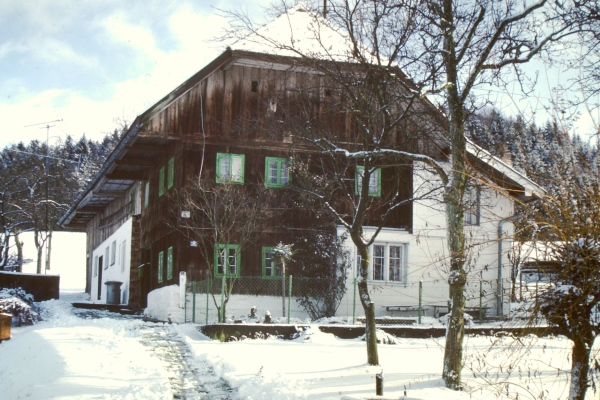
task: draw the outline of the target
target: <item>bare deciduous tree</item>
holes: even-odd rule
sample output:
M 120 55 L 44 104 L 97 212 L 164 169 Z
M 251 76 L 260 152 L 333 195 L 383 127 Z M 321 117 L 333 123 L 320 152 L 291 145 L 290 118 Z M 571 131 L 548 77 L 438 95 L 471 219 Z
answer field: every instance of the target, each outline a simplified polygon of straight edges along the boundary
M 210 277 L 218 277 L 224 280 L 224 300 L 222 304 L 213 294 L 213 301 L 219 312 L 219 322 L 224 322 L 226 318 L 226 307 L 240 272 L 239 260 L 243 249 L 258 240 L 268 227 L 269 219 L 270 192 L 260 185 L 237 185 L 233 183 L 212 183 L 192 178 L 176 195 L 176 200 L 171 211 L 177 222 L 173 227 L 197 242 Z M 182 212 L 186 214 L 184 218 L 180 217 Z
M 275 34 L 258 28 L 244 14 L 230 13 L 233 21 L 231 35 L 246 36 L 246 41 L 270 46 L 274 53 L 293 55 L 331 80 L 331 93 L 340 92 L 339 102 L 355 123 L 350 137 L 344 138 L 327 136 L 313 124 L 309 124 L 314 143 L 325 152 L 363 167 L 360 189 L 352 199 L 353 208 L 348 218 L 340 218 L 340 222 L 346 226 L 362 260 L 359 290 L 367 321 L 367 350 L 369 364 L 378 364 L 374 333 L 374 318 L 366 283 L 369 262 L 367 249 L 374 237 L 364 237 L 363 224 L 374 206 L 368 188 L 369 181 L 382 166 L 419 163 L 429 166 L 438 176 L 444 191 L 449 257 L 449 281 L 452 312 L 449 322 L 444 359 L 443 375 L 448 388 L 461 389 L 462 351 L 464 323 L 467 247 L 465 243 L 465 194 L 470 177 L 465 123 L 471 113 L 488 102 L 487 90 L 521 77 L 519 68 L 569 32 L 546 0 L 524 3 L 516 0 L 430 1 L 381 0 L 373 2 L 341 0 L 332 0 L 327 3 L 327 21 L 312 14 L 309 26 Z M 424 143 L 430 143 L 439 150 L 448 150 L 449 164 L 441 163 Z M 434 111 L 423 98 L 429 94 L 446 116 L 441 120 L 436 120 Z M 385 217 L 385 209 L 395 209 L 405 198 L 391 196 L 380 214 Z M 399 135 L 409 142 L 413 133 L 418 145 L 399 145 L 395 140 Z M 289 9 L 284 5 L 279 9 L 285 19 Z M 410 129 L 410 121 L 416 122 L 416 129 Z M 341 181 L 349 177 L 339 173 Z

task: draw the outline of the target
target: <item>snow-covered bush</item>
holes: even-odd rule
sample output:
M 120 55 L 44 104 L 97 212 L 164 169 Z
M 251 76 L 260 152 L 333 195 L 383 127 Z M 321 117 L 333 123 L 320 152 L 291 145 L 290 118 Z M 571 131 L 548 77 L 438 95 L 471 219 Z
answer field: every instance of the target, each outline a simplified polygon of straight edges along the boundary
M 23 324 L 32 324 L 36 322 L 38 318 L 38 314 L 33 309 L 33 303 L 34 299 L 32 295 L 19 288 L 15 289 L 9 288 L 0 289 L 0 313 L 10 313 L 15 321 L 19 326 Z

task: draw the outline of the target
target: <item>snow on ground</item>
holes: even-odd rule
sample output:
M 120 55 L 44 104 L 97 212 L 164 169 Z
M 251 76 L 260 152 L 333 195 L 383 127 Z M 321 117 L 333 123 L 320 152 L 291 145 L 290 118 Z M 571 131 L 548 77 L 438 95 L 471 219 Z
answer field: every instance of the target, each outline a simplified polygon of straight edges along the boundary
M 18 399 L 164 399 L 172 398 L 167 373 L 157 359 L 150 356 L 143 345 L 136 338 L 136 331 L 143 322 L 138 320 L 94 319 L 86 320 L 73 315 L 67 302 L 53 300 L 42 303 L 41 315 L 48 319 L 32 326 L 12 328 L 12 339 L 0 343 L 0 358 L 2 362 L 0 380 L 3 384 L 1 398 L 9 400 Z
M 385 398 L 406 399 L 514 399 L 518 390 L 520 399 L 564 399 L 567 395 L 570 341 L 561 337 L 539 339 L 533 336 L 517 339 L 507 336 L 490 337 L 468 336 L 465 341 L 465 392 L 446 390 L 440 377 L 445 339 L 397 339 L 395 344 L 379 345 L 380 367 L 366 366 L 366 348 L 362 340 L 343 340 L 321 332 L 316 327 L 310 328 L 295 340 L 265 339 L 221 343 L 210 339 L 200 333 L 196 324 L 173 325 L 173 330 L 188 344 L 195 365 L 206 365 L 233 387 L 232 398 L 253 400 L 268 399 L 362 399 L 375 394 L 375 375 L 383 369 Z M 169 383 L 170 373 L 153 352 L 141 343 L 140 330 L 153 324 L 136 319 L 110 318 L 84 319 L 76 316 L 67 301 L 42 302 L 41 314 L 46 320 L 33 326 L 13 328 L 12 339 L 0 344 L 2 399 L 172 399 L 174 395 Z

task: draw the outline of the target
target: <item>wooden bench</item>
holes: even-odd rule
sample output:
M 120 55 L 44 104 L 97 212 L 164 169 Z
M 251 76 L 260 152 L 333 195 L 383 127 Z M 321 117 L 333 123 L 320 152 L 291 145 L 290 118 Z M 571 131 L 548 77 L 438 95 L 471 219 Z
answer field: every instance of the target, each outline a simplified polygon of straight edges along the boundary
M 376 317 L 375 320 L 376 325 L 412 325 L 416 323 L 417 318 L 403 317 Z M 361 323 L 365 323 L 365 317 L 357 317 L 357 321 Z
M 450 307 L 447 304 L 443 305 L 432 305 L 435 319 L 441 315 L 440 309 L 445 309 L 446 313 L 450 312 Z M 465 307 L 465 313 L 471 315 L 474 319 L 478 320 L 480 313 L 480 307 L 476 306 L 477 307 Z M 486 306 L 481 307 L 482 314 L 485 318 L 490 307 Z
M 389 315 L 394 316 L 394 312 L 416 312 L 420 311 L 418 306 L 398 305 L 388 305 L 386 306 L 382 306 L 391 314 Z M 429 307 L 423 306 L 421 308 L 421 312 L 423 313 L 429 309 Z

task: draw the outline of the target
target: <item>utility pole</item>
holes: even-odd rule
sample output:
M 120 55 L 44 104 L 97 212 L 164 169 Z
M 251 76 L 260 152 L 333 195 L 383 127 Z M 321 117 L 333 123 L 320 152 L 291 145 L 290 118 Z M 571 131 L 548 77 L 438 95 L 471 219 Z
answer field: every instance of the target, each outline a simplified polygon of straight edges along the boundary
M 46 126 L 39 128 L 42 129 L 46 128 L 46 148 L 45 161 L 44 168 L 46 185 L 45 186 L 45 224 L 46 238 L 45 236 L 46 257 L 44 273 L 48 273 L 46 271 L 50 269 L 50 261 L 49 257 L 50 253 L 49 226 L 49 132 L 50 128 L 54 127 L 56 125 L 50 125 L 50 124 L 63 121 L 63 119 L 59 119 L 61 120 L 56 120 L 33 124 L 24 127 L 30 127 L 44 125 Z

